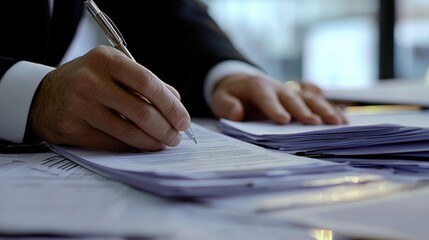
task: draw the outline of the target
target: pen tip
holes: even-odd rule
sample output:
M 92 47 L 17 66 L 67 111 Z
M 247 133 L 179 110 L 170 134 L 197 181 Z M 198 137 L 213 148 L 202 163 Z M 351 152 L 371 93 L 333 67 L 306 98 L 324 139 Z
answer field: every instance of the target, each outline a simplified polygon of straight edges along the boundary
M 191 128 L 188 128 L 185 132 L 189 139 L 191 139 L 196 145 L 197 143 L 197 141 L 193 132 Z

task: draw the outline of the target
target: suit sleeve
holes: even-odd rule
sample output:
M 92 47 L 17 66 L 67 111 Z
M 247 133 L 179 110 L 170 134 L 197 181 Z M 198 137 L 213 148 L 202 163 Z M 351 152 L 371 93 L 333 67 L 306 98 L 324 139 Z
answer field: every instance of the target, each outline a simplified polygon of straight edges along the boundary
M 251 63 L 240 54 L 208 13 L 205 5 L 198 1 L 188 0 L 163 0 L 139 2 L 143 7 L 134 6 L 136 1 L 127 0 L 122 4 L 115 4 L 115 1 L 100 1 L 99 5 L 110 17 L 121 31 L 128 44 L 129 49 L 139 63 L 148 68 L 164 81 L 175 87 L 180 92 L 183 103 L 193 117 L 202 117 L 213 116 L 204 98 L 204 79 L 211 68 L 222 61 L 235 60 Z

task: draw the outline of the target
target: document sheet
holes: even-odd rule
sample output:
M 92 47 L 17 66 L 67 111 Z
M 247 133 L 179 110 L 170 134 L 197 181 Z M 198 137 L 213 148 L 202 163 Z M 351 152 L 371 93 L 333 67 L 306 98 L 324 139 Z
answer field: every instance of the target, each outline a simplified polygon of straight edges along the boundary
M 219 123 L 219 127 L 222 132 L 233 137 L 258 145 L 279 150 L 298 155 L 315 156 L 352 156 L 375 155 L 394 155 L 399 159 L 407 157 L 419 157 L 424 158 L 429 157 L 429 112 L 398 113 L 379 115 L 350 115 L 350 124 L 346 125 L 324 125 L 312 126 L 295 123 L 287 125 L 280 125 L 270 122 L 238 122 L 222 119 Z
M 184 239 L 188 240 L 211 239 L 244 239 L 261 239 L 269 235 L 271 239 L 283 239 L 287 236 L 293 239 L 312 239 L 307 228 L 298 228 L 288 224 L 277 226 L 270 225 L 265 221 L 254 216 L 238 214 L 206 207 L 202 205 L 187 202 L 173 201 L 169 199 L 158 197 L 130 187 L 122 183 L 104 178 L 52 152 L 44 153 L 6 154 L 0 154 L 0 231 L 1 239 L 150 239 Z
M 301 185 L 301 181 L 293 176 L 320 173 L 330 173 L 338 171 L 350 171 L 349 166 L 342 164 L 296 156 L 266 149 L 211 131 L 195 124 L 193 128 L 198 140 L 198 145 L 184 137 L 180 145 L 176 147 L 157 152 L 114 152 L 77 148 L 51 146 L 54 151 L 90 169 L 107 177 L 112 178 L 150 192 L 164 196 L 177 197 L 201 197 L 220 196 L 277 189 L 294 188 Z

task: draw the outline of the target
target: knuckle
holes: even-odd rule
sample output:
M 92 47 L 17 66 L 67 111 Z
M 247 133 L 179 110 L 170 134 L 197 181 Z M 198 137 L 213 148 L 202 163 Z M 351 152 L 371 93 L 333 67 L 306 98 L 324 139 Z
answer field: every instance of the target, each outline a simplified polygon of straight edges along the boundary
M 78 93 L 88 95 L 86 96 L 91 96 L 96 95 L 101 92 L 103 88 L 99 82 L 98 78 L 92 77 L 91 75 L 87 75 L 87 77 L 77 78 L 76 79 L 75 83 L 73 84 L 74 88 Z
M 149 107 L 144 107 L 140 108 L 137 112 L 137 121 L 141 122 L 145 122 L 150 120 L 152 117 L 152 113 Z
M 178 104 L 175 102 L 171 100 L 170 99 L 166 105 L 165 112 L 167 116 L 176 116 L 177 114 Z
M 263 81 L 263 79 L 261 77 L 255 76 L 256 77 L 252 77 L 254 87 L 258 89 L 265 89 L 267 86 L 265 81 Z
M 118 50 L 114 49 L 114 48 L 102 45 L 101 45 L 92 49 L 88 54 L 90 58 L 95 60 L 94 62 L 103 67 L 106 69 L 110 69 L 110 68 L 118 66 L 118 65 L 125 60 L 123 60 L 125 56 Z
M 247 84 L 242 85 L 241 82 L 237 82 L 237 84 L 239 84 L 244 88 L 246 87 L 248 91 L 259 91 L 263 90 L 267 88 L 267 84 L 265 80 L 262 77 L 258 76 L 254 75 L 256 76 L 250 76 L 245 79 L 245 82 L 249 83 Z
M 138 89 L 142 92 L 150 92 L 155 98 L 161 95 L 162 89 L 162 87 L 159 80 L 151 73 L 147 71 L 142 71 L 137 75 L 136 80 L 137 84 L 138 82 Z
M 72 118 L 70 118 L 70 115 L 65 111 L 58 111 L 57 113 L 57 117 L 54 125 L 50 126 L 51 132 L 55 135 L 57 136 L 70 137 L 78 135 L 81 133 L 81 127 L 79 123 Z
M 303 96 L 301 97 L 307 101 L 321 101 L 324 99 L 318 95 L 308 91 L 304 91 L 299 95 Z
M 113 50 L 112 48 L 104 45 L 100 45 L 92 49 L 89 53 L 90 54 L 94 54 L 96 56 L 104 57 L 108 57 L 112 55 L 114 55 L 112 50 Z
M 94 48 L 90 51 L 88 53 L 88 57 L 89 55 L 90 59 L 100 59 L 101 61 L 100 63 L 104 63 L 102 61 L 108 59 L 110 59 L 113 54 L 112 55 L 111 50 L 109 47 L 100 45 Z
M 95 93 L 99 93 L 103 90 L 102 85 L 103 85 L 101 81 L 102 79 L 89 69 L 87 68 L 80 68 L 74 72 L 72 78 L 66 78 L 63 80 L 68 82 L 61 88 L 68 88 L 63 90 L 64 94 L 68 94 L 81 95 L 91 96 Z

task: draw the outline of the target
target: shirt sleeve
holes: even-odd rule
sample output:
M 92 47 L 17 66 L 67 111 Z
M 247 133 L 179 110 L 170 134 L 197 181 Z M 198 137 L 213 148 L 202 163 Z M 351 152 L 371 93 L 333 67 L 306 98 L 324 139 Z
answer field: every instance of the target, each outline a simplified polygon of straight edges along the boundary
M 0 139 L 16 143 L 21 143 L 24 138 L 29 111 L 33 97 L 40 83 L 47 73 L 53 70 L 54 68 L 39 64 L 24 61 L 20 61 L 13 65 L 3 76 L 0 81 Z
M 240 74 L 259 75 L 266 76 L 266 74 L 260 69 L 250 64 L 246 63 L 242 61 L 234 60 L 228 60 L 219 63 L 212 67 L 208 73 L 205 79 L 204 88 L 204 97 L 207 104 L 211 107 L 211 96 L 213 92 L 214 87 L 220 80 L 229 75 L 236 74 Z

